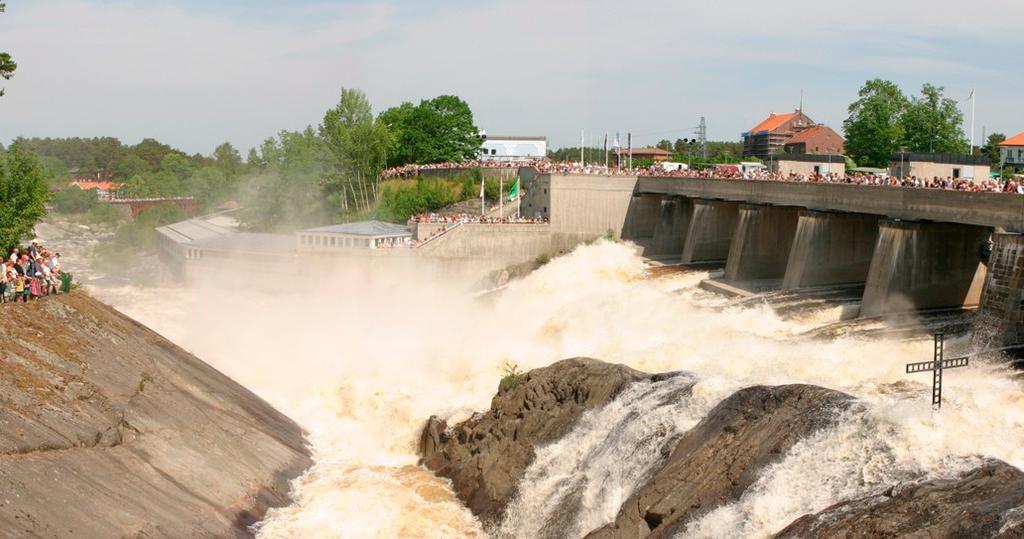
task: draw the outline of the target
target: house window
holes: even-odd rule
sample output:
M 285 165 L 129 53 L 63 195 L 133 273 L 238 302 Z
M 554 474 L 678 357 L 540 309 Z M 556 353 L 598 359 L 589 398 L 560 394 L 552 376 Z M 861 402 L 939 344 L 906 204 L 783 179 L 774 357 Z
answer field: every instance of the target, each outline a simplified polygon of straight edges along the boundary
M 958 180 L 961 176 L 961 169 L 959 168 L 953 168 L 952 172 L 953 174 L 953 178 Z
M 821 172 L 820 168 L 821 169 L 820 165 L 815 165 L 814 168 L 814 174 L 820 174 Z

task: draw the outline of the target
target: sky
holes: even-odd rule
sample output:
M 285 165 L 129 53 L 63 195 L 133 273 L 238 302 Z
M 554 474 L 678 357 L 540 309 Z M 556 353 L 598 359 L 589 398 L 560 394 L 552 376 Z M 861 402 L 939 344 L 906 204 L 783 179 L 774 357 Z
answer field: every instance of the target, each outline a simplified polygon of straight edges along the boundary
M 976 138 L 980 144 L 983 130 L 1011 135 L 1024 131 L 1023 70 L 1015 66 L 1024 38 L 1018 27 L 1024 16 L 1024 2 L 1017 0 L 930 1 L 884 0 L 833 1 L 819 0 L 731 1 L 651 0 L 630 3 L 599 0 L 397 0 L 373 2 L 350 0 L 6 0 L 7 12 L 0 15 L 0 51 L 10 52 L 19 66 L 13 79 L 0 82 L 0 143 L 18 136 L 116 136 L 129 145 L 149 136 L 190 153 L 210 154 L 215 146 L 227 140 L 244 152 L 277 132 L 317 125 L 345 86 L 364 90 L 377 112 L 401 103 L 452 93 L 469 102 L 477 125 L 492 135 L 544 135 L 552 148 L 579 145 L 582 130 L 588 145 L 600 146 L 605 133 L 633 133 L 634 146 L 651 145 L 662 139 L 691 138 L 702 115 L 706 118 L 710 140 L 734 140 L 769 114 L 792 111 L 802 100 L 805 114 L 838 130 L 863 81 L 878 77 L 893 80 L 911 95 L 927 82 L 946 87 L 947 95 L 963 102 L 966 125 L 970 120 L 969 93 L 976 88 Z

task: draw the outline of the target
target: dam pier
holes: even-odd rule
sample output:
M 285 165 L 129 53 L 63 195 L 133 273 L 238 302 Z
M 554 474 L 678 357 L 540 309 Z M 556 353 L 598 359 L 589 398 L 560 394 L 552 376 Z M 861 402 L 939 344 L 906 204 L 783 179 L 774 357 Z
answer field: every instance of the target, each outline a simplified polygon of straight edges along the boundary
M 532 176 L 522 203 L 524 214 L 548 217 L 552 233 L 595 237 L 607 231 L 643 246 L 644 255 L 671 264 L 717 263 L 724 268 L 724 277 L 708 281 L 710 286 L 760 292 L 775 290 L 797 291 L 836 286 L 863 288 L 859 317 L 875 317 L 920 310 L 977 307 L 975 341 L 988 349 L 1024 344 L 1024 197 L 993 193 L 827 183 L 702 178 L 562 175 L 553 174 Z

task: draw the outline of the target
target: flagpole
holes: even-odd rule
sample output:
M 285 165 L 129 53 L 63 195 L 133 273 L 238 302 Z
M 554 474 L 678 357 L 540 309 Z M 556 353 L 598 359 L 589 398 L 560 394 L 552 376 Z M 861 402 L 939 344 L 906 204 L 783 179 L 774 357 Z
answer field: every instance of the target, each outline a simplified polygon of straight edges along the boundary
M 974 156 L 973 155 L 975 143 L 975 115 L 976 93 L 976 89 L 972 89 L 971 96 L 972 103 L 971 114 L 971 121 L 970 148 L 970 155 Z
M 604 138 L 604 166 L 606 173 L 608 168 L 608 157 L 609 159 L 608 150 L 608 134 L 606 131 Z
M 503 216 L 503 200 L 504 198 L 503 185 L 504 173 L 499 174 L 499 221 Z
M 484 218 L 486 210 L 485 197 L 485 179 L 483 175 L 483 171 L 481 169 L 480 199 L 481 197 L 481 218 Z
M 580 162 L 581 166 L 585 166 L 584 147 L 585 146 L 584 139 L 584 130 L 581 130 L 581 134 L 580 157 Z

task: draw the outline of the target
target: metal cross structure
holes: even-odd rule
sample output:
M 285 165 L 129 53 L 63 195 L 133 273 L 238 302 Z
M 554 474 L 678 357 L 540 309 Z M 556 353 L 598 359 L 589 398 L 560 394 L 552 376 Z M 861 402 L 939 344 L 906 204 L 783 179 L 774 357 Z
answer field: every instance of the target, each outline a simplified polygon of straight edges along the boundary
M 932 361 L 912 363 L 906 365 L 906 374 L 933 371 L 932 405 L 937 409 L 941 409 L 942 391 L 942 374 L 944 369 L 956 368 L 961 367 L 968 366 L 969 360 L 969 356 L 965 356 L 947 359 L 944 359 L 944 333 L 936 333 L 934 336 L 934 353 Z

